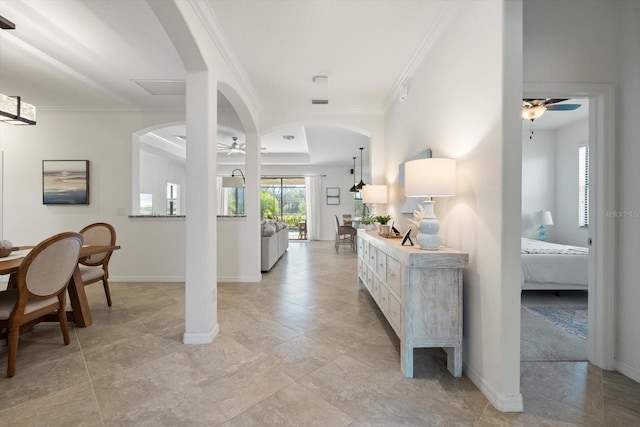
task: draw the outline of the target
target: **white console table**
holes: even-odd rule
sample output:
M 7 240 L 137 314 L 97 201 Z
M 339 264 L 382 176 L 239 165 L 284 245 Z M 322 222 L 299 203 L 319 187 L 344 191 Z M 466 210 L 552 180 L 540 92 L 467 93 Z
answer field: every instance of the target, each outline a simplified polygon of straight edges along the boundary
M 421 250 L 416 246 L 401 246 L 401 239 L 391 239 L 380 236 L 376 231 L 370 232 L 358 229 L 358 290 L 366 288 L 378 305 L 401 342 L 401 370 L 406 378 L 413 378 L 413 348 L 442 347 L 447 352 L 447 368 L 456 378 L 462 375 L 462 303 L 463 299 L 462 276 L 462 269 L 468 266 L 468 254 L 442 247 L 436 251 Z

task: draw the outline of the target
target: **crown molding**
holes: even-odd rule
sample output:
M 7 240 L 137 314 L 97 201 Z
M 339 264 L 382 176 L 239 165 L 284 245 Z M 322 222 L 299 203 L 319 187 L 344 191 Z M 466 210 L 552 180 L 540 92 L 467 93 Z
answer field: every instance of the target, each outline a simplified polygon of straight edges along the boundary
M 410 60 L 399 77 L 386 95 L 381 108 L 383 112 L 386 112 L 394 102 L 398 99 L 400 90 L 409 80 L 431 50 L 455 14 L 461 7 L 461 2 L 455 1 L 446 1 L 441 7 L 428 32 L 424 35 Z
M 222 29 L 220 23 L 208 2 L 200 2 L 196 0 L 189 0 L 189 3 L 198 17 L 226 63 L 232 73 L 249 99 L 243 98 L 249 105 L 250 109 L 258 113 L 263 109 L 256 91 L 243 67 L 234 52 Z

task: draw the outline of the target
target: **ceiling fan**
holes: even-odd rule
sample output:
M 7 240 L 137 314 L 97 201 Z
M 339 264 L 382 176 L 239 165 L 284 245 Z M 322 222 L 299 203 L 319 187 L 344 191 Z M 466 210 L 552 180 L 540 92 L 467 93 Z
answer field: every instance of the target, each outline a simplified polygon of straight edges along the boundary
M 228 144 L 217 143 L 217 148 L 218 152 L 225 153 L 227 156 L 238 153 L 241 154 L 246 154 L 245 149 L 245 144 L 239 144 L 237 141 L 238 138 L 235 136 L 232 137 L 233 142 L 230 145 Z
M 545 99 L 523 99 L 521 115 L 523 119 L 527 119 L 531 121 L 531 126 L 530 139 L 532 139 L 534 131 L 533 130 L 533 122 L 540 117 L 547 111 L 570 111 L 578 109 L 582 104 L 558 104 L 561 102 L 569 100 L 567 99 L 553 99 L 547 98 Z
M 230 144 L 217 143 L 217 151 L 221 153 L 226 153 L 227 156 L 238 153 L 241 154 L 246 154 L 245 148 L 247 144 L 241 144 L 237 142 L 238 137 L 234 136 L 232 138 L 233 142 Z M 261 147 L 262 152 L 266 150 L 265 147 Z
M 560 102 L 566 101 L 569 99 L 523 99 L 522 110 L 522 118 L 533 121 L 541 116 L 547 111 L 570 111 L 578 109 L 581 105 L 579 104 L 557 104 Z

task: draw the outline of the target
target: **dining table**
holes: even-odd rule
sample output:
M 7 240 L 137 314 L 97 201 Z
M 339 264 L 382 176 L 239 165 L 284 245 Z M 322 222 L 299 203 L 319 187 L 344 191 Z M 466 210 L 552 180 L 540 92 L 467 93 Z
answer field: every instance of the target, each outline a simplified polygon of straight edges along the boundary
M 89 326 L 93 323 L 91 313 L 83 283 L 81 277 L 79 266 L 77 265 L 71 278 L 68 285 L 68 292 L 72 310 L 67 312 L 67 319 L 79 327 L 85 327 Z M 8 256 L 0 259 L 0 275 L 10 274 L 10 278 L 8 284 L 9 289 L 15 286 L 15 277 L 25 257 L 33 246 L 22 246 Z M 120 245 L 85 245 L 80 249 L 79 256 L 79 261 L 100 253 L 109 252 L 120 249 Z M 45 321 L 58 321 L 57 314 L 52 314 L 45 317 Z

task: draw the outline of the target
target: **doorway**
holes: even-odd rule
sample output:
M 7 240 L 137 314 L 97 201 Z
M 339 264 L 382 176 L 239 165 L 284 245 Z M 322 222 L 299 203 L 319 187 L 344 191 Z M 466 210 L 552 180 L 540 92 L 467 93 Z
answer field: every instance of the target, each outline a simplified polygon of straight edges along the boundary
M 280 221 L 286 222 L 289 228 L 289 240 L 307 240 L 306 225 L 307 214 L 306 205 L 306 186 L 304 177 L 262 177 L 260 187 L 261 213 L 262 218 L 276 219 Z
M 561 98 L 566 99 L 587 98 L 589 103 L 588 129 L 590 191 L 588 204 L 590 212 L 595 213 L 614 209 L 614 155 L 613 132 L 614 128 L 613 111 L 613 86 L 605 84 L 524 84 L 524 98 Z M 604 286 L 613 282 L 614 252 L 614 231 L 612 223 L 605 220 L 604 215 L 591 215 L 587 236 L 588 254 L 588 345 L 587 353 L 589 362 L 603 369 L 614 369 L 614 343 L 613 290 L 611 286 Z
M 560 99 L 545 100 L 532 100 L 528 105 L 542 103 L 539 108 L 546 110 L 533 120 L 524 120 L 522 136 L 522 273 L 523 277 L 521 301 L 521 361 L 588 361 L 588 264 L 589 172 L 588 168 L 589 114 L 589 101 L 585 98 Z

